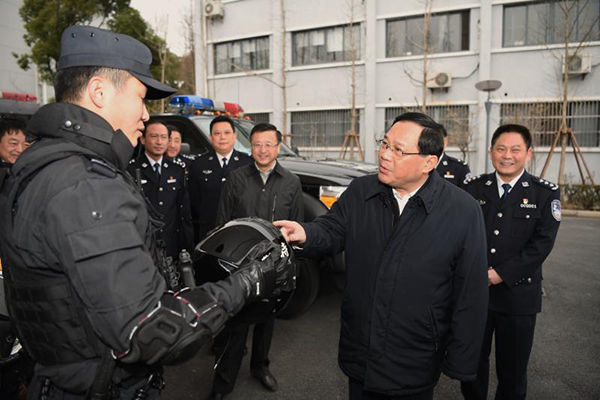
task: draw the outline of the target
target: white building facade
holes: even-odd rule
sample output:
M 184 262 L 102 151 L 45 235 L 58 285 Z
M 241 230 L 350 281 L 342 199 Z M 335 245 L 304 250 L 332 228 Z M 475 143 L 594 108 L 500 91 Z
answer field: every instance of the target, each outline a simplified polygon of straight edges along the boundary
M 419 110 L 423 102 L 423 71 L 427 71 L 425 98 L 428 113 L 448 128 L 450 141 L 448 153 L 467 159 L 474 173 L 482 173 L 491 168 L 486 160 L 490 134 L 501 123 L 516 122 L 529 126 L 534 135 L 536 157 L 529 166 L 530 171 L 539 175 L 547 156 L 553 135 L 560 125 L 564 44 L 564 13 L 555 2 L 496 0 L 432 0 L 431 9 L 429 51 L 423 47 L 424 16 L 428 1 L 414 0 L 196 0 L 196 59 L 197 93 L 222 101 L 238 102 L 255 120 L 267 120 L 279 127 L 283 125 L 283 109 L 287 110 L 285 132 L 290 132 L 292 143 L 305 155 L 336 157 L 351 126 L 351 108 L 354 97 L 359 116 L 357 128 L 366 161 L 376 161 L 376 139 L 381 138 L 394 117 L 405 111 Z M 584 40 L 570 66 L 568 118 L 595 180 L 600 180 L 600 20 L 600 0 L 575 0 L 570 23 L 573 41 Z M 490 79 L 502 81 L 502 87 L 490 94 L 489 131 L 486 132 L 488 94 L 475 89 L 476 82 Z M 576 183 L 580 177 L 570 145 L 565 167 L 567 180 Z M 555 152 L 546 178 L 556 180 L 560 154 Z M 282 88 L 286 86 L 285 107 Z
M 36 67 L 33 62 L 30 68 L 26 71 L 20 68 L 13 53 L 18 55 L 31 52 L 31 50 L 26 44 L 23 37 L 26 32 L 21 18 L 19 14 L 19 10 L 23 3 L 23 0 L 2 0 L 0 3 L 0 92 L 10 92 L 15 93 L 28 94 L 36 96 L 38 102 L 43 104 L 47 102 L 49 97 L 53 97 L 53 90 L 50 86 L 39 81 Z

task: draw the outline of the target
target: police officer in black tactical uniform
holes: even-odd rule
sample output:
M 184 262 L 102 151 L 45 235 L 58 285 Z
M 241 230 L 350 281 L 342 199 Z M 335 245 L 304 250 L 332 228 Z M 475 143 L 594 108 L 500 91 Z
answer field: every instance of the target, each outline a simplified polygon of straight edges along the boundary
M 194 226 L 195 240 L 198 241 L 204 237 L 206 233 L 215 227 L 215 221 L 221 190 L 230 172 L 241 166 L 247 165 L 252 162 L 252 158 L 248 155 L 233 149 L 236 142 L 236 134 L 233 121 L 225 116 L 217 116 L 210 123 L 210 138 L 213 146 L 212 150 L 196 158 L 190 167 L 189 182 L 189 188 Z
M 150 120 L 146 125 L 142 139 L 144 150 L 140 155 L 129 163 L 128 169 L 154 208 L 160 215 L 164 226 L 160 228 L 158 238 L 165 243 L 167 255 L 175 259 L 182 250 L 191 250 L 193 246 L 193 230 L 191 220 L 189 197 L 187 187 L 187 181 L 184 168 L 179 164 L 165 157 L 167 146 L 171 133 L 168 127 L 161 122 Z
M 438 162 L 436 169 L 437 172 L 446 180 L 462 188 L 464 180 L 470 176 L 470 169 L 467 162 L 448 155 L 445 151 L 448 145 L 448 134 L 445 128 L 443 130 L 444 140 L 444 151 Z
M 536 314 L 541 311 L 542 291 L 542 264 L 552 250 L 561 218 L 560 193 L 556 185 L 529 174 L 524 168 L 532 156 L 532 139 L 529 130 L 524 125 L 501 125 L 494 133 L 491 142 L 490 157 L 496 172 L 465 180 L 464 188 L 480 203 L 485 220 L 488 251 L 488 262 L 489 308 L 485 333 L 476 381 L 461 384 L 462 393 L 467 400 L 487 400 L 489 373 L 489 355 L 491 350 L 492 336 L 495 336 L 495 352 L 498 383 L 495 399 L 502 400 L 526 399 L 527 367 L 533 342 Z
M 31 399 L 124 399 L 159 398 L 159 367 L 194 355 L 196 350 L 220 329 L 226 320 L 250 300 L 268 296 L 290 276 L 272 253 L 263 262 L 253 261 L 225 280 L 178 292 L 167 291 L 166 283 L 156 265 L 161 263 L 153 236 L 155 227 L 143 196 L 125 169 L 149 114 L 143 100 L 166 97 L 175 91 L 152 78 L 149 68 L 152 58 L 149 48 L 131 37 L 92 27 L 74 25 L 63 32 L 55 86 L 57 102 L 43 107 L 32 117 L 27 130 L 41 138 L 19 157 L 0 192 L 0 241 L 8 309 L 24 347 L 37 363 L 29 394 Z

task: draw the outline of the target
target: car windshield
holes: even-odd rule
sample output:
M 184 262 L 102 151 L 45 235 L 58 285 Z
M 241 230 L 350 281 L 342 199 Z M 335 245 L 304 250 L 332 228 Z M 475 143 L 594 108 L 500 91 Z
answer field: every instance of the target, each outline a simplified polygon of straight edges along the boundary
M 234 120 L 236 125 L 236 129 L 238 132 L 238 140 L 240 140 L 240 136 L 244 136 L 245 140 L 249 142 L 250 133 L 254 125 L 251 121 L 245 120 Z M 292 156 L 296 157 L 297 156 L 285 143 L 281 143 L 281 148 L 279 153 L 279 157 L 284 156 Z
M 249 140 L 248 141 L 249 131 L 247 136 L 245 132 L 241 134 L 240 133 L 241 130 L 239 124 L 236 123 L 237 138 L 236 142 L 234 146 L 235 150 L 251 155 L 251 148 Z M 212 118 L 195 117 L 191 118 L 205 136 L 210 143 L 210 125 Z
M 250 133 L 254 125 L 252 121 L 233 119 L 237 134 L 237 140 L 234 146 L 235 150 L 251 155 Z M 209 141 L 210 141 L 210 126 L 211 118 L 201 117 L 192 117 L 192 119 Z M 297 155 L 284 143 L 282 142 L 279 156 L 291 156 L 296 157 Z

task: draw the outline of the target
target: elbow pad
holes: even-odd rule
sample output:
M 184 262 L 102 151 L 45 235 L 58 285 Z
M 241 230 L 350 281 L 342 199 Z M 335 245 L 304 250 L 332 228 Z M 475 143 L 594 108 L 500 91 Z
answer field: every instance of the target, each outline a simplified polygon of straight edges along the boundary
M 187 288 L 179 292 L 168 292 L 163 295 L 157 306 L 134 327 L 129 337 L 129 350 L 117 355 L 113 354 L 114 358 L 126 363 L 133 363 L 142 362 L 148 365 L 171 365 L 184 362 L 194 356 L 197 352 L 212 336 L 221 325 L 219 316 L 223 312 L 213 297 L 201 289 L 192 290 Z

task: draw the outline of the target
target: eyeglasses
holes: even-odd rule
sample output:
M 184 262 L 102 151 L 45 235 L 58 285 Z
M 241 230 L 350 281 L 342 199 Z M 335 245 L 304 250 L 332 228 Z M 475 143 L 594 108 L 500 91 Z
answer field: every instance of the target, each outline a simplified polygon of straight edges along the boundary
M 268 149 L 271 149 L 276 147 L 280 144 L 279 143 L 275 144 L 269 143 L 252 143 L 251 145 L 253 149 L 258 149 L 262 147 L 264 147 Z
M 379 139 L 381 140 L 376 140 L 377 145 L 378 144 L 380 151 L 385 151 L 390 150 L 395 158 L 400 158 L 406 155 L 425 155 L 419 152 L 406 152 L 401 149 L 397 147 L 393 147 L 384 139 Z

